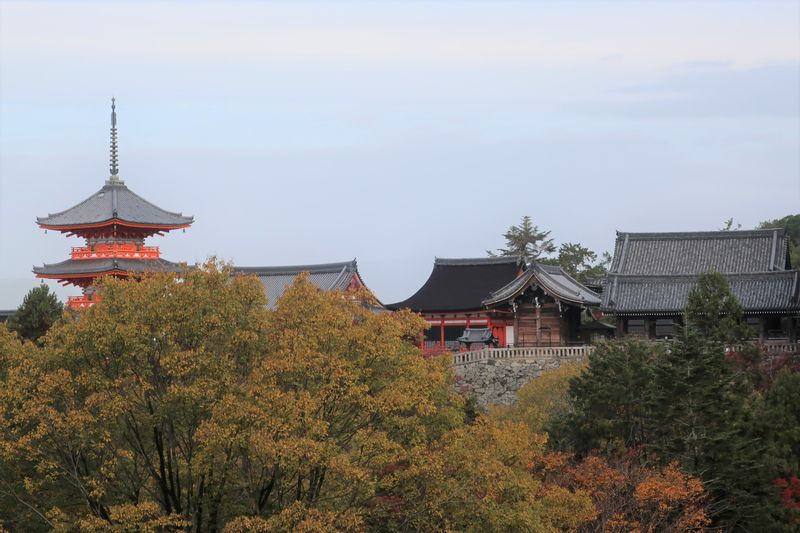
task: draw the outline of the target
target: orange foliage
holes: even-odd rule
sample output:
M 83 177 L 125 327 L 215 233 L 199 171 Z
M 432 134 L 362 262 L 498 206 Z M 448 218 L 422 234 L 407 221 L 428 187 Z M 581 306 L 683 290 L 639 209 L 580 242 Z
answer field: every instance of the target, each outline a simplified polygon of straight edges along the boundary
M 565 466 L 565 456 L 561 454 L 552 454 L 539 465 L 550 478 L 575 491 L 585 491 L 591 495 L 596 510 L 596 519 L 591 523 L 581 527 L 579 531 L 632 532 L 671 532 L 700 531 L 710 523 L 705 510 L 706 495 L 699 479 L 683 474 L 674 462 L 664 467 L 649 466 L 636 450 L 632 450 L 624 457 L 611 462 L 597 455 L 592 455 L 573 465 Z

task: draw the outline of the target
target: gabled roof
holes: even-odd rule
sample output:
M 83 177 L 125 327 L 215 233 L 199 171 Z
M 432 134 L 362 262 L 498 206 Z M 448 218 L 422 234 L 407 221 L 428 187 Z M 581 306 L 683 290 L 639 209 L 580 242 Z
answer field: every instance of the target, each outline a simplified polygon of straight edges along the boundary
M 747 312 L 791 311 L 798 308 L 798 272 L 791 270 L 788 248 L 788 235 L 784 229 L 667 233 L 630 233 L 618 232 L 614 257 L 604 288 L 601 309 L 616 314 L 679 314 L 685 305 L 689 291 L 701 273 L 713 270 L 725 274 L 733 292 Z
M 502 257 L 457 259 L 436 258 L 433 270 L 425 283 L 414 295 L 403 301 L 387 305 L 388 309 L 400 309 L 407 308 L 417 312 L 440 312 L 479 310 L 484 308 L 483 301 L 493 292 L 503 287 L 515 279 L 526 268 L 522 258 L 517 256 Z
M 193 223 L 193 217 L 161 209 L 128 189 L 122 180 L 112 178 L 106 181 L 104 186 L 97 192 L 78 204 L 64 211 L 46 216 L 37 218 L 37 223 L 44 227 L 55 229 L 62 227 L 70 227 L 88 225 L 97 225 L 114 220 L 118 220 L 122 223 L 142 224 L 148 226 L 162 226 L 168 228 L 184 227 Z
M 53 264 L 46 264 L 40 267 L 34 267 L 32 272 L 43 277 L 67 277 L 85 274 L 96 274 L 113 271 L 136 273 L 152 271 L 181 272 L 186 266 L 161 259 L 141 259 L 109 258 L 107 259 L 93 259 L 77 260 L 71 259 Z
M 592 291 L 567 274 L 559 265 L 545 265 L 534 262 L 522 275 L 500 289 L 492 293 L 490 297 L 483 301 L 484 306 L 495 306 L 509 301 L 521 294 L 532 285 L 538 285 L 545 293 L 558 300 L 582 306 L 600 306 L 600 297 Z
M 359 286 L 365 286 L 357 268 L 357 263 L 354 258 L 352 261 L 334 263 L 303 265 L 255 267 L 235 267 L 234 272 L 256 275 L 263 284 L 269 307 L 274 307 L 275 303 L 283 294 L 287 287 L 291 285 L 299 274 L 305 272 L 309 274 L 308 281 L 326 291 L 348 289 L 355 279 Z
M 760 272 L 789 269 L 788 237 L 784 229 L 770 229 L 766 230 L 695 232 L 661 233 L 636 233 L 618 232 L 610 274 L 643 275 L 696 275 L 711 270 L 726 273 Z
M 697 283 L 697 276 L 637 276 L 611 275 L 605 288 L 601 309 L 620 315 L 677 314 L 681 313 L 686 304 L 689 291 Z M 726 274 L 732 291 L 746 312 L 776 312 L 800 310 L 800 271 L 794 270 L 769 272 Z

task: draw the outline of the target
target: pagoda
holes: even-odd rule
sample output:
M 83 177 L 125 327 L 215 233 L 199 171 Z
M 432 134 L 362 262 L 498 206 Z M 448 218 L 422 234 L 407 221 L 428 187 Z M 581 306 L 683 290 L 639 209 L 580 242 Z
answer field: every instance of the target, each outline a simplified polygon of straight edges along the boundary
M 32 268 L 38 278 L 55 279 L 65 285 L 74 285 L 82 288 L 82 295 L 69 297 L 67 305 L 73 309 L 87 308 L 100 299 L 95 292 L 95 281 L 100 277 L 109 275 L 121 278 L 135 276 L 147 271 L 181 271 L 182 265 L 162 259 L 158 246 L 145 246 L 145 239 L 154 235 L 163 236 L 166 232 L 189 227 L 193 222 L 193 217 L 163 210 L 131 191 L 119 176 L 118 163 L 115 101 L 112 97 L 110 160 L 110 176 L 101 189 L 75 206 L 61 212 L 37 218 L 37 222 L 42 229 L 56 231 L 85 239 L 85 246 L 73 247 L 70 259 L 61 262 Z

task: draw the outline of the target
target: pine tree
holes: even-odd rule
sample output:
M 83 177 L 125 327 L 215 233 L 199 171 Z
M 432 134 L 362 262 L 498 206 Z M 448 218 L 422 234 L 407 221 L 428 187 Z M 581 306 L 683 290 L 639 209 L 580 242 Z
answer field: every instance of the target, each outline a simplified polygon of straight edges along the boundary
M 16 332 L 24 339 L 35 341 L 45 334 L 55 322 L 63 315 L 63 305 L 44 283 L 38 287 L 31 289 L 16 312 L 10 316 L 7 323 L 8 329 Z
M 532 223 L 530 216 L 524 216 L 519 225 L 511 226 L 503 236 L 506 240 L 506 248 L 497 249 L 497 253 L 486 251 L 491 256 L 521 256 L 528 262 L 543 256 L 548 256 L 552 254 L 557 250 L 552 238 L 550 238 L 551 231 L 540 230 L 537 226 Z
M 762 503 L 769 493 L 769 482 L 765 477 L 763 450 L 753 430 L 752 392 L 746 380 L 740 380 L 726 360 L 726 344 L 742 341 L 745 332 L 737 321 L 741 318 L 741 307 L 721 274 L 709 273 L 700 276 L 697 284 L 690 292 L 684 314 L 684 326 L 669 350 L 664 351 L 655 366 L 652 392 L 648 401 L 652 425 L 647 432 L 653 437 L 649 447 L 665 460 L 678 459 L 685 472 L 701 477 L 712 498 L 710 512 L 716 524 L 727 530 L 736 530 L 766 524 L 770 519 Z

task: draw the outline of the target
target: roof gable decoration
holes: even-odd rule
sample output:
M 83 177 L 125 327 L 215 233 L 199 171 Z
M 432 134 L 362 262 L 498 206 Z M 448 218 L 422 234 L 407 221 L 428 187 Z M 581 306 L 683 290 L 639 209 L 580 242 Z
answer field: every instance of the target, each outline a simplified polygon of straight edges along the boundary
M 493 293 L 483 301 L 484 306 L 489 307 L 495 306 L 512 301 L 531 287 L 539 287 L 547 294 L 555 299 L 559 305 L 563 302 L 584 307 L 595 307 L 601 304 L 600 296 L 595 293 L 567 274 L 560 266 L 550 265 L 545 265 L 534 262 L 527 271 L 518 278 Z

